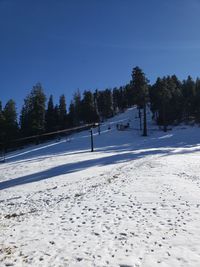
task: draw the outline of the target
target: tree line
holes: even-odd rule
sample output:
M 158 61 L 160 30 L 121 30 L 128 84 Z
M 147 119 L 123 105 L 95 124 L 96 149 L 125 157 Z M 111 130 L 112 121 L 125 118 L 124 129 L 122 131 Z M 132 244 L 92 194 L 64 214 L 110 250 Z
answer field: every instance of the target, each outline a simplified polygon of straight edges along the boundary
M 0 100 L 0 143 L 7 144 L 15 139 L 48 133 L 86 124 L 87 123 L 99 122 L 111 117 L 120 112 L 134 105 L 137 105 L 140 118 L 143 118 L 143 135 L 147 135 L 146 112 L 147 104 L 150 108 L 153 115 L 152 117 L 158 125 L 163 126 L 163 130 L 167 131 L 167 125 L 175 123 L 177 124 L 183 121 L 192 121 L 200 122 L 200 79 L 198 78 L 194 81 L 189 75 L 186 80 L 181 81 L 174 75 L 170 76 L 158 77 L 154 84 L 150 84 L 141 68 L 135 67 L 132 71 L 131 79 L 129 83 L 123 86 L 117 88 L 91 91 L 87 90 L 81 94 L 79 90 L 76 90 L 67 110 L 66 98 L 64 94 L 60 96 L 58 105 L 54 103 L 53 94 L 47 99 L 41 84 L 37 83 L 32 89 L 30 93 L 25 99 L 18 120 L 15 101 L 11 98 L 3 107 Z

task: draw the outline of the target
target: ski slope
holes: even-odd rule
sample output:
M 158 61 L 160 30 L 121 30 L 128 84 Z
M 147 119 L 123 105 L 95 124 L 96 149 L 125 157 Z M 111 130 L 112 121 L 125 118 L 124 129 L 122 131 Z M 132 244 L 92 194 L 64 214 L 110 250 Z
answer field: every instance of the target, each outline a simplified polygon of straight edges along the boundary
M 136 109 L 132 108 L 101 125 L 101 135 L 98 134 L 98 129 L 94 129 L 94 152 L 90 153 L 90 132 L 86 131 L 74 134 L 70 138 L 30 147 L 10 154 L 6 156 L 6 162 L 0 165 L 0 266 L 40 266 L 101 267 L 105 266 L 138 267 L 170 267 L 200 267 L 200 188 L 200 127 L 179 126 L 166 133 L 162 132 L 151 122 L 149 113 L 148 120 L 149 132 L 147 137 L 142 137 L 140 132 Z M 115 128 L 117 123 L 125 123 L 130 122 L 130 129 L 119 131 Z

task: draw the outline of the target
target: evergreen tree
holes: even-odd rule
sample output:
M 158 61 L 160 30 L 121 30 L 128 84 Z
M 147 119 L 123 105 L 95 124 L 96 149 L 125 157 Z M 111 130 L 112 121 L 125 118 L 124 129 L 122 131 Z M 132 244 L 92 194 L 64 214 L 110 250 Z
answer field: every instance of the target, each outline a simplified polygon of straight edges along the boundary
M 57 130 L 57 132 L 60 128 L 60 112 L 59 107 L 56 103 L 54 110 L 54 114 L 55 124 L 55 130 Z
M 160 115 L 160 111 L 162 108 L 160 101 L 159 94 L 160 89 L 162 86 L 162 79 L 159 77 L 158 77 L 155 83 L 150 88 L 150 97 L 151 105 L 150 103 L 152 114 L 153 112 L 153 117 L 155 118 L 157 123 L 159 124 Z
M 167 79 L 164 77 L 160 82 L 158 85 L 158 97 L 160 101 L 161 107 L 160 118 L 162 115 L 162 121 L 164 126 L 164 130 L 166 133 L 167 129 L 167 120 L 166 115 L 167 111 L 167 107 L 169 103 L 171 96 L 172 96 L 167 84 Z
M 35 85 L 31 91 L 31 93 L 25 98 L 23 108 L 22 108 L 20 120 L 21 130 L 24 136 L 37 135 L 43 133 L 45 130 L 45 105 L 46 97 L 44 93 L 43 89 L 40 83 L 39 83 Z
M 114 88 L 112 93 L 113 97 L 113 108 L 114 114 L 117 114 L 120 110 L 119 106 L 120 104 L 119 105 L 120 96 L 118 88 Z
M 169 98 L 168 100 L 167 107 L 166 118 L 168 123 L 172 123 L 175 121 L 180 121 L 182 117 L 182 98 L 183 100 L 181 89 L 182 89 L 182 85 L 175 75 L 171 75 L 173 76 L 167 76 L 166 80 L 167 82 L 167 88 L 169 92 L 168 94 Z
M 157 78 L 157 79 L 156 83 L 152 86 L 150 90 L 151 108 L 152 111 L 156 117 L 157 123 L 164 126 L 164 131 L 168 130 L 167 129 L 167 124 L 172 123 L 176 120 L 176 121 L 180 121 L 182 117 L 182 102 L 181 83 L 174 74 L 173 76 L 169 76 L 161 78 Z
M 158 86 L 157 86 L 159 83 L 161 79 L 158 76 L 156 83 L 153 85 L 149 87 L 150 106 L 151 111 L 153 115 L 152 118 L 153 120 L 154 118 L 157 123 L 158 123 L 159 111 L 159 106 L 160 104 L 158 95 L 157 90 Z
M 131 107 L 136 104 L 135 95 L 135 93 L 131 85 L 131 84 L 132 83 L 128 84 L 124 87 L 124 96 L 126 104 L 126 107 Z
M 103 91 L 104 105 L 104 116 L 107 118 L 109 118 L 113 116 L 114 115 L 113 108 L 113 102 L 112 91 L 109 89 L 105 89 L 107 90 Z
M 194 116 L 195 114 L 195 110 L 194 108 L 195 104 L 195 100 L 196 90 L 195 83 L 192 78 L 191 76 L 188 76 L 187 80 L 184 80 L 183 83 L 182 87 L 183 101 L 183 107 L 184 107 L 183 111 L 185 119 L 188 120 L 190 116 Z
M 67 115 L 66 102 L 64 94 L 60 96 L 59 103 L 59 123 L 60 129 L 65 129 L 67 126 Z
M 56 127 L 56 118 L 54 106 L 53 99 L 53 95 L 50 95 L 47 106 L 46 114 L 45 118 L 46 124 L 46 132 L 52 132 L 56 130 L 57 130 Z
M 132 72 L 132 79 L 130 85 L 132 89 L 134 92 L 136 103 L 139 108 L 143 108 L 143 136 L 147 136 L 147 130 L 146 111 L 146 106 L 148 99 L 149 92 L 148 87 L 148 81 L 143 72 L 139 67 L 135 67 Z
M 11 141 L 17 138 L 18 136 L 18 127 L 17 118 L 16 105 L 15 103 L 11 98 L 6 104 L 3 111 L 4 118 L 5 122 L 4 121 L 5 137 L 5 141 L 7 144 Z
M 121 86 L 118 90 L 118 88 L 114 88 L 112 93 L 113 97 L 113 110 L 115 114 L 120 111 L 124 111 L 129 105 L 130 101 L 128 99 L 127 94 L 129 90 L 129 85 L 127 85 L 124 87 Z M 130 105 L 131 107 L 131 104 Z
M 75 116 L 75 107 L 73 102 L 71 101 L 69 108 L 69 112 L 68 117 L 69 127 L 72 127 L 76 125 Z
M 81 94 L 79 90 L 79 88 L 75 93 L 73 97 L 73 101 L 72 101 L 74 109 L 73 124 L 77 126 L 78 125 L 82 122 L 82 105 Z
M 110 89 L 106 89 L 106 90 L 98 92 L 97 100 L 97 104 L 99 115 L 101 120 L 112 117 L 114 114 L 113 106 L 113 102 L 112 91 Z
M 99 122 L 101 120 L 100 115 L 100 113 L 98 108 L 98 104 L 99 90 L 98 92 L 97 88 L 93 94 L 94 102 L 95 111 L 97 115 Z
M 96 110 L 95 105 L 94 98 L 93 94 L 89 91 L 84 91 L 83 95 L 82 106 L 82 117 L 84 122 L 87 123 L 91 123 L 99 121 L 99 119 Z

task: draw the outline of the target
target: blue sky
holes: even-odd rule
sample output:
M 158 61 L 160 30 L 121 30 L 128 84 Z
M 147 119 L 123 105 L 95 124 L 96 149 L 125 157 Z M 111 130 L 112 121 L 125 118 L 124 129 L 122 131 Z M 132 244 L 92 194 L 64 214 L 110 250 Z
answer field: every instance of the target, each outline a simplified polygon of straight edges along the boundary
M 190 74 L 195 78 L 200 75 L 200 0 L 0 0 L 0 100 L 5 104 L 11 97 L 16 101 L 19 113 L 24 97 L 28 94 L 35 83 L 41 82 L 47 95 L 53 94 L 56 103 L 61 94 L 65 93 L 68 107 L 73 94 L 77 88 L 84 90 L 105 89 L 126 84 L 130 81 L 132 68 L 138 65 L 142 68 L 150 81 L 154 82 L 156 77 L 175 73 L 181 80 Z

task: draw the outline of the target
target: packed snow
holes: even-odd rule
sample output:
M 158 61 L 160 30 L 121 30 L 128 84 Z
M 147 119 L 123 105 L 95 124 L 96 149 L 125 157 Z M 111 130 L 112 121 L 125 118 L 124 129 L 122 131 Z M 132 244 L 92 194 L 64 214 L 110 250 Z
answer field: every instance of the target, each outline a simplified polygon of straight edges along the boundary
M 139 129 L 139 122 L 136 108 L 133 108 L 109 120 L 101 126 L 101 135 L 98 134 L 98 128 L 94 129 L 94 152 L 90 152 L 90 131 L 84 131 L 62 139 L 58 142 L 53 141 L 39 146 L 34 146 L 6 155 L 6 162 L 0 164 L 0 266 L 65 267 L 101 267 L 105 266 L 114 267 L 177 267 L 181 266 L 200 267 L 200 128 L 196 126 L 178 126 L 165 133 L 152 123 L 149 116 L 148 126 L 150 129 L 147 137 L 143 137 Z M 128 122 L 131 127 L 121 131 L 117 130 L 116 124 L 127 125 Z

